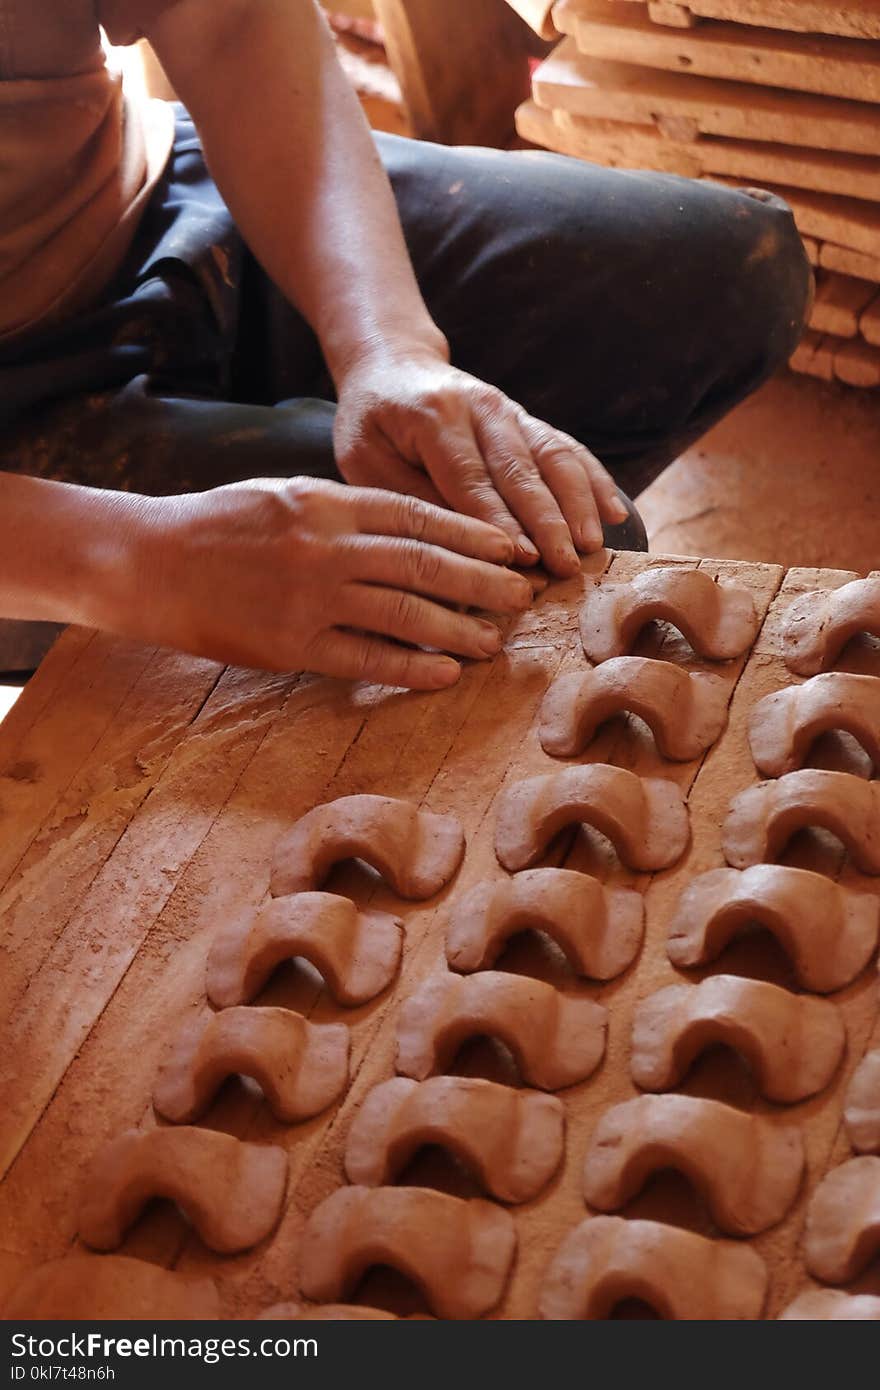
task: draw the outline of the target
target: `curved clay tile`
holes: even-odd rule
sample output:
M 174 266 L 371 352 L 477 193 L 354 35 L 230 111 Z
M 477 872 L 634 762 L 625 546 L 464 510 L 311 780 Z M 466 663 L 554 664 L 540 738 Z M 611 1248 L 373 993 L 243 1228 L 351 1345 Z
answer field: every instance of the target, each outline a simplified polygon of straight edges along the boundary
M 805 1099 L 827 1086 L 844 1056 L 846 1032 L 839 1009 L 828 1001 L 797 994 L 762 981 L 727 975 L 714 975 L 699 984 L 674 985 L 654 993 L 636 1005 L 631 1046 L 631 1069 L 634 1082 L 645 1091 L 667 1091 L 680 1083 L 699 1054 L 707 1048 L 721 1043 L 741 1053 L 749 1063 L 763 1097 L 790 1105 Z
M 494 849 L 501 865 L 512 872 L 531 867 L 542 856 L 555 835 L 572 824 L 585 823 L 608 837 L 623 863 L 633 869 L 648 872 L 670 867 L 681 858 L 689 842 L 689 821 L 685 803 L 678 787 L 668 780 L 641 778 L 630 771 L 604 764 L 586 764 L 531 778 L 508 786 L 499 796 Z
M 621 1301 L 639 1298 L 663 1318 L 679 1320 L 754 1320 L 761 1316 L 767 1285 L 767 1270 L 762 1259 L 746 1245 L 711 1239 L 659 1222 L 595 1216 L 575 1227 L 565 1239 L 546 1273 L 538 1305 L 543 1319 L 608 1319 Z
M 851 1145 L 856 1152 L 880 1153 L 880 1048 L 869 1052 L 863 1057 L 850 1082 L 845 1101 L 844 1120 Z
M 87 1170 L 80 1209 L 79 1235 L 86 1244 L 99 1251 L 116 1249 L 146 1204 L 155 1198 L 165 1198 L 179 1205 L 209 1249 L 226 1254 L 247 1250 L 270 1234 L 280 1217 L 288 1173 L 287 1153 L 281 1148 L 242 1142 L 226 1134 L 206 1129 L 180 1127 L 128 1131 L 104 1146 Z
M 697 759 L 721 736 L 726 724 L 730 686 L 724 678 L 707 672 L 686 672 L 669 662 L 629 656 L 611 659 L 587 672 L 561 675 L 551 686 L 544 699 L 540 714 L 539 737 L 545 752 L 554 757 L 578 756 L 587 747 L 604 721 L 622 713 L 631 712 L 643 719 L 654 735 L 659 752 L 668 759 L 686 762 Z
M 319 888 L 335 863 L 354 857 L 364 860 L 381 874 L 396 893 L 404 899 L 423 900 L 434 896 L 455 876 L 464 854 L 465 842 L 461 826 L 454 817 L 425 811 L 399 799 L 365 794 L 348 796 L 316 807 L 301 818 L 276 846 L 270 880 L 271 894 L 277 897 Z
M 236 1007 L 217 1013 L 205 1012 L 183 1027 L 162 1067 L 154 1089 L 153 1100 L 155 1111 L 175 1124 L 197 1120 L 209 1106 L 224 1080 L 239 1073 L 257 1080 L 275 1117 L 284 1124 L 296 1124 L 321 1112 L 341 1095 L 347 1085 L 350 1035 L 346 1024 L 313 1024 L 300 1015 L 282 1008 Z
M 880 1250 L 880 1157 L 862 1156 L 849 1160 L 827 1174 L 814 1192 L 807 1211 L 804 1247 L 806 1268 L 815 1278 L 827 1283 L 840 1284 L 856 1278 Z
M 588 875 L 565 869 L 538 868 L 497 880 L 483 881 L 453 904 L 446 932 L 446 957 L 451 969 L 465 974 L 491 967 L 511 936 L 528 928 L 544 932 L 559 945 L 576 974 L 605 981 L 617 976 L 633 962 L 641 947 L 644 930 L 644 897 L 634 890 L 609 888 Z
M 808 769 L 804 769 L 746 789 L 732 800 L 722 831 L 722 848 L 728 863 L 739 869 L 778 858 L 793 835 L 804 828 L 815 826 L 828 830 L 841 839 L 857 867 L 867 874 L 880 874 L 880 785 L 848 773 Z
M 153 1264 L 123 1256 L 76 1254 L 46 1262 L 26 1274 L 2 1308 L 3 1319 L 12 1321 L 197 1320 L 217 1320 L 220 1316 L 219 1296 L 213 1281 L 205 1278 L 194 1279 Z
M 668 929 L 667 952 L 672 964 L 681 967 L 699 966 L 713 961 L 731 939 L 755 922 L 772 932 L 791 959 L 800 982 L 808 989 L 824 994 L 841 988 L 853 980 L 868 962 L 877 945 L 880 907 L 875 896 L 855 894 L 819 873 L 784 866 L 759 865 L 746 870 L 726 869 L 712 870 L 693 879 L 681 897 Z
M 800 768 L 806 760 L 813 744 L 821 735 L 832 730 L 840 730 L 851 734 L 865 750 L 876 767 L 880 765 L 880 677 L 830 673 L 817 676 L 799 686 L 791 686 L 766 696 L 755 704 L 750 719 L 748 736 L 753 759 L 758 770 L 767 777 L 778 777 Z
M 587 1203 L 605 1213 L 619 1210 L 637 1194 L 651 1174 L 671 1167 L 682 1173 L 704 1197 L 717 1227 L 730 1235 L 754 1235 L 781 1221 L 797 1196 L 805 1164 L 801 1131 L 711 1100 L 680 1095 L 643 1096 L 608 1108 L 593 1133 L 584 1166 L 584 1191 Z
M 429 1144 L 447 1149 L 478 1177 L 487 1193 L 503 1202 L 520 1203 L 536 1197 L 557 1171 L 564 1152 L 564 1107 L 557 1098 L 536 1091 L 518 1090 L 484 1080 L 444 1075 L 419 1082 L 401 1076 L 375 1086 L 367 1095 L 350 1128 L 345 1149 L 345 1167 L 349 1182 L 375 1187 L 393 1182 L 420 1148 Z
M 595 664 L 629 653 L 643 627 L 651 620 L 663 620 L 677 627 L 700 656 L 713 660 L 727 660 L 741 656 L 753 644 L 760 624 L 750 592 L 733 585 L 716 582 L 704 571 L 674 567 L 647 569 L 628 582 L 598 581 L 580 611 L 580 630 L 585 653 Z
M 796 674 L 810 676 L 830 668 L 851 638 L 862 632 L 878 636 L 880 632 L 880 577 L 851 581 L 835 590 L 816 591 L 801 595 L 793 601 L 787 613 L 783 639 L 783 651 L 786 664 Z
M 444 974 L 432 975 L 402 1003 L 397 1019 L 397 1071 L 420 1081 L 450 1065 L 463 1042 L 480 1035 L 498 1038 L 511 1050 L 525 1082 L 544 1090 L 557 1090 L 588 1078 L 598 1066 L 604 1053 L 607 1028 L 607 1011 L 590 999 L 567 995 L 541 981 L 502 972 L 486 971 L 467 977 Z
M 384 911 L 360 910 L 348 898 L 321 892 L 305 892 L 279 898 L 232 921 L 215 935 L 207 962 L 207 996 L 219 1008 L 251 1003 L 279 964 L 294 957 L 304 957 L 321 972 L 335 1001 L 348 1007 L 368 1002 L 387 987 L 398 970 L 402 947 L 402 922 Z
M 448 1319 L 478 1319 L 493 1309 L 502 1297 L 515 1255 L 516 1237 L 513 1219 L 503 1207 L 481 1200 L 466 1201 L 430 1189 L 349 1186 L 337 1190 L 313 1211 L 304 1228 L 300 1248 L 300 1285 L 306 1297 L 318 1302 L 338 1302 L 352 1293 L 368 1269 L 377 1264 L 387 1265 L 403 1274 L 421 1290 L 434 1315 Z

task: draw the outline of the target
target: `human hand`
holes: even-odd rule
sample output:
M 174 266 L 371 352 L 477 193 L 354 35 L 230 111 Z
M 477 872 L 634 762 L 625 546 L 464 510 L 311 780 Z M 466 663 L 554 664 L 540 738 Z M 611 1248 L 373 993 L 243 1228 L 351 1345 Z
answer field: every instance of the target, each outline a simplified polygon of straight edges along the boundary
M 628 516 L 610 474 L 582 444 L 529 414 L 499 390 L 449 365 L 440 354 L 418 350 L 405 354 L 381 353 L 362 359 L 349 370 L 340 384 L 335 430 L 337 462 L 343 476 L 352 484 L 388 488 L 442 504 L 500 527 L 515 543 L 517 563 L 534 564 L 540 557 L 551 572 L 561 578 L 578 572 L 578 551 L 590 553 L 603 545 L 602 522 L 619 523 Z
M 115 587 L 100 623 L 113 630 L 235 664 L 281 671 L 301 669 L 419 689 L 446 687 L 458 678 L 460 666 L 448 656 L 411 649 L 406 643 L 477 659 L 495 655 L 503 642 L 496 625 L 446 605 L 462 605 L 511 614 L 528 608 L 532 596 L 527 580 L 502 566 L 514 558 L 509 538 L 483 522 L 383 490 L 354 488 L 329 481 L 295 478 L 288 481 L 256 480 L 180 497 L 130 500 L 137 505 L 129 584 Z

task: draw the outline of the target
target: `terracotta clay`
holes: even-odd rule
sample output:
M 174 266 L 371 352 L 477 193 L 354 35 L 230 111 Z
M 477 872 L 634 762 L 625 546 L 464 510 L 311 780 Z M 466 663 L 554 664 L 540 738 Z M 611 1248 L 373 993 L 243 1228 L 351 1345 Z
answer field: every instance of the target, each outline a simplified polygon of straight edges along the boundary
M 829 669 L 837 659 L 848 641 L 861 632 L 880 637 L 880 576 L 849 582 L 836 589 L 802 594 L 793 601 L 786 616 L 783 650 L 786 665 L 797 674 L 811 676 Z
M 668 928 L 667 954 L 675 967 L 703 966 L 716 958 L 730 941 L 754 922 L 769 930 L 789 955 L 801 985 L 820 994 L 836 991 L 852 981 L 866 965 L 877 945 L 880 905 L 874 896 L 854 894 L 819 873 L 784 866 L 759 865 L 744 871 L 729 869 L 712 870 L 693 879 L 683 893 Z
M 857 1277 L 880 1250 L 880 1157 L 862 1156 L 849 1160 L 827 1174 L 813 1194 L 807 1212 L 804 1243 L 805 1264 L 810 1274 L 823 1282 L 841 1284 Z
M 271 1111 L 280 1122 L 292 1125 L 320 1113 L 343 1093 L 347 1083 L 350 1035 L 346 1024 L 315 1024 L 284 1008 L 234 1007 L 219 1013 L 205 1012 L 183 1028 L 160 1072 L 153 1094 L 154 1109 L 174 1124 L 195 1121 L 205 1112 L 223 1082 L 234 1073 L 250 1076 L 259 1082 Z
M 511 872 L 531 867 L 540 858 L 555 835 L 572 824 L 583 822 L 609 837 L 624 865 L 647 873 L 672 866 L 683 854 L 690 838 L 686 805 L 676 784 L 662 779 L 641 778 L 628 770 L 604 764 L 589 764 L 531 778 L 508 786 L 499 796 L 495 838 L 496 854 L 501 864 Z
M 852 735 L 866 751 L 876 766 L 880 765 L 880 677 L 833 672 L 818 675 L 799 686 L 793 686 L 768 695 L 754 706 L 750 719 L 748 735 L 751 752 L 757 769 L 766 776 L 777 777 L 800 768 L 806 759 L 815 740 L 828 730 L 842 730 Z
M 79 1236 L 95 1250 L 111 1250 L 119 1246 L 146 1204 L 154 1198 L 166 1198 L 177 1204 L 195 1227 L 204 1244 L 217 1253 L 230 1254 L 251 1248 L 273 1231 L 281 1213 L 288 1173 L 287 1155 L 282 1148 L 245 1143 L 218 1131 L 184 1127 L 126 1131 L 100 1150 L 86 1173 L 79 1219 Z
M 523 872 L 510 878 L 479 883 L 453 905 L 446 933 L 446 955 L 450 968 L 463 974 L 490 968 L 511 936 L 526 929 L 542 930 L 559 945 L 574 970 L 585 977 L 602 980 L 614 979 L 633 962 L 641 946 L 644 930 L 644 896 L 632 890 L 608 888 L 590 876 L 566 869 L 540 868 Z
M 337 1301 L 352 1293 L 366 1271 L 377 1263 L 390 1266 L 409 1278 L 422 1292 L 433 1314 L 446 1319 L 477 1319 L 493 1309 L 500 1300 L 514 1259 L 516 1236 L 513 1220 L 505 1209 L 484 1200 L 465 1201 L 430 1189 L 354 1186 L 338 1189 L 312 1212 L 303 1232 L 300 1250 L 300 1284 L 306 1297 L 321 1302 Z
M 339 798 L 309 811 L 276 846 L 269 888 L 274 897 L 318 889 L 335 863 L 353 857 L 361 858 L 378 871 L 398 895 L 405 899 L 422 900 L 435 896 L 454 877 L 466 849 L 461 825 L 453 816 L 432 814 L 399 799 L 365 794 Z
M 214 939 L 207 964 L 207 995 L 219 1009 L 252 1002 L 281 961 L 303 956 L 321 972 L 334 999 L 345 1006 L 357 1006 L 370 1000 L 388 986 L 399 968 L 403 927 L 399 919 L 385 912 L 359 909 L 349 899 L 328 893 L 308 892 L 280 898 L 226 925 Z
M 381 1309 L 349 1304 L 302 1305 L 293 1303 L 286 1303 L 272 1306 L 259 1314 L 257 1320 L 288 1321 L 341 1320 L 398 1320 L 396 1315 Z
M 700 1052 L 718 1042 L 742 1052 L 752 1068 L 760 1093 L 767 1099 L 786 1104 L 799 1102 L 823 1089 L 829 1083 L 843 1056 L 847 1035 L 840 1012 L 834 1004 L 782 989 L 762 981 L 727 975 L 715 975 L 696 985 L 675 985 L 652 994 L 638 1005 L 634 1017 L 631 1050 L 631 1069 L 634 1082 L 645 1091 L 665 1091 L 679 1084 Z
M 541 745 L 550 756 L 565 757 L 579 754 L 588 746 L 602 723 L 623 712 L 633 712 L 649 725 L 661 755 L 672 760 L 687 762 L 698 758 L 719 738 L 727 722 L 728 682 L 719 676 L 703 672 L 688 673 L 669 662 L 630 656 L 612 658 L 589 672 L 562 675 L 550 686 L 542 705 L 539 730 Z
M 793 835 L 801 829 L 816 826 L 830 831 L 842 840 L 856 866 L 866 874 L 880 875 L 880 786 L 848 773 L 810 769 L 803 769 L 746 789 L 732 800 L 722 831 L 722 848 L 729 865 L 741 868 L 773 860 L 782 852 Z
M 26 1275 L 2 1308 L 2 1319 L 12 1321 L 163 1320 L 217 1320 L 220 1315 L 219 1297 L 213 1281 L 208 1279 L 192 1279 L 159 1266 L 122 1256 L 103 1256 L 75 1254 L 43 1264 Z
M 663 1318 L 674 1320 L 757 1320 L 761 1315 L 769 1276 L 762 1259 L 745 1245 L 715 1240 L 658 1222 L 594 1216 L 577 1225 L 565 1239 L 547 1270 L 539 1302 L 541 1318 L 559 1320 L 608 1319 L 621 1301 L 636 1298 L 647 1304 Z
M 470 1038 L 484 1035 L 500 1039 L 512 1052 L 525 1083 L 551 1092 L 584 1080 L 593 1073 L 604 1055 L 607 1029 L 607 1010 L 589 999 L 565 995 L 544 982 L 503 972 L 486 971 L 467 977 L 439 974 L 431 976 L 402 1003 L 397 1020 L 397 1072 L 420 1081 L 452 1064 L 459 1047 Z
M 584 1166 L 584 1191 L 587 1203 L 605 1213 L 623 1208 L 640 1190 L 649 1176 L 660 1169 L 677 1168 L 702 1193 L 718 1228 L 731 1235 L 754 1235 L 780 1222 L 798 1194 L 804 1166 L 803 1140 L 798 1128 L 782 1128 L 761 1117 L 746 1113 L 716 1101 L 682 1095 L 643 1096 L 608 1108 L 593 1133 Z
M 538 1092 L 517 1090 L 480 1079 L 442 1076 L 419 1082 L 399 1076 L 371 1089 L 349 1130 L 345 1153 L 345 1167 L 349 1182 L 374 1187 L 393 1182 L 421 1146 L 434 1145 L 446 1148 L 477 1174 L 487 1193 L 503 1202 L 519 1203 L 533 1199 L 546 1185 L 561 1163 L 564 1147 L 564 1107 L 557 1098 Z
M 868 1295 L 851 1295 L 832 1289 L 811 1289 L 800 1295 L 779 1314 L 779 1320 L 880 1320 L 880 1298 Z
M 752 598 L 748 591 L 728 584 L 718 584 L 704 571 L 682 568 L 656 568 L 643 571 L 630 581 L 618 583 L 598 581 L 580 612 L 580 630 L 585 653 L 595 664 L 629 653 L 641 629 L 651 620 L 667 621 L 677 627 L 700 656 L 713 660 L 728 660 L 742 655 L 754 642 L 759 624 Z
M 852 1148 L 859 1153 L 880 1153 L 880 1048 L 866 1054 L 853 1075 L 846 1095 L 844 1117 L 847 1132 Z

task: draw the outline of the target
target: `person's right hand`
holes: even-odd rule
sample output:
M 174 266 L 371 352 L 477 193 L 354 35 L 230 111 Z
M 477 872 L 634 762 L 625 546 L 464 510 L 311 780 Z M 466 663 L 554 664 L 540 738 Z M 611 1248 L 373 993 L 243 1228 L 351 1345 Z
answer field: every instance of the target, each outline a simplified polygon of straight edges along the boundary
M 494 624 L 455 609 L 454 604 L 511 614 L 528 608 L 533 593 L 527 579 L 504 567 L 514 558 L 513 542 L 495 527 L 420 500 L 377 489 L 352 487 L 324 480 L 297 478 L 290 480 L 253 480 L 198 494 L 139 501 L 133 584 L 118 595 L 107 625 L 133 636 L 226 662 L 276 671 L 303 670 L 424 690 L 448 686 L 459 677 L 460 665 L 448 656 L 414 649 L 420 646 L 479 660 L 498 652 L 502 638 Z

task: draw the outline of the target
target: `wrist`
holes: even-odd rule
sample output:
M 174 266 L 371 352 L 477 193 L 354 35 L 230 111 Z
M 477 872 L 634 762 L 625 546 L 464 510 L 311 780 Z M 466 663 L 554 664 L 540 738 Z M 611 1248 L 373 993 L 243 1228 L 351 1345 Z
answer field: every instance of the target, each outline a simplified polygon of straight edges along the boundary
M 422 361 L 438 362 L 448 365 L 451 356 L 447 339 L 434 324 L 430 322 L 423 332 L 410 329 L 378 333 L 347 347 L 345 351 L 332 356 L 324 350 L 338 396 L 342 393 L 353 377 L 364 375 L 376 370 L 386 371 L 401 365 Z

